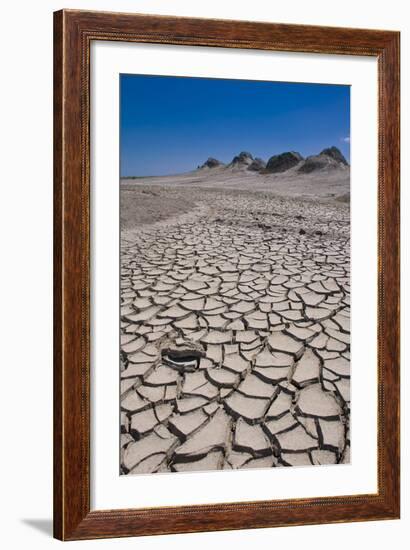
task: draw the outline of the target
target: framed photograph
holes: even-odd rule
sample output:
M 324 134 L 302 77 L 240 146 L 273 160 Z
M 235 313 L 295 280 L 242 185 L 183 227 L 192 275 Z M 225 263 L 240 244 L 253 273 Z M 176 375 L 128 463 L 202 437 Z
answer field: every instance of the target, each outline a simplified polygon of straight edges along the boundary
M 54 320 L 54 537 L 65 540 L 390 519 L 399 518 L 399 32 L 64 10 L 54 13 Z

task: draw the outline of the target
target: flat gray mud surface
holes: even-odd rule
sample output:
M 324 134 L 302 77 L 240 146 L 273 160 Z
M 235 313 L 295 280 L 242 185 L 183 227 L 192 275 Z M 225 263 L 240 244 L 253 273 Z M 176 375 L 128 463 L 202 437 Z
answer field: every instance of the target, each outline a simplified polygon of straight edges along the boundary
M 121 190 L 120 199 L 121 225 L 121 230 L 128 230 L 133 229 L 145 224 L 150 224 L 164 220 L 192 210 L 195 206 L 195 200 L 189 198 L 189 194 L 185 193 L 173 193 L 166 189 L 160 188 L 154 188 L 147 186 L 123 185 Z
M 350 204 L 335 199 L 348 191 L 339 184 L 336 192 L 324 191 L 317 200 L 310 194 L 291 192 L 282 196 L 263 190 L 206 188 L 189 184 L 177 186 L 159 184 L 148 186 L 146 180 L 143 185 L 128 183 L 122 187 L 121 300 L 121 473 L 128 474 L 349 463 L 350 381 Z

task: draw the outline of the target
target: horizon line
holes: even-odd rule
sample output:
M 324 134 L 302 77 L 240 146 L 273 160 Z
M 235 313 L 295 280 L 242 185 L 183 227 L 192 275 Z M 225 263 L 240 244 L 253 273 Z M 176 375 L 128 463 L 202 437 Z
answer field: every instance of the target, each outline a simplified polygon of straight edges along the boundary
M 143 178 L 158 177 L 175 176 L 189 173 L 197 170 L 205 164 L 208 159 L 213 158 L 221 163 L 225 167 L 229 166 L 232 162 L 234 157 L 229 161 L 225 161 L 219 160 L 223 157 L 213 156 L 211 155 L 206 157 L 202 164 L 203 165 L 198 165 L 190 170 L 179 172 L 169 172 L 161 174 L 137 175 L 136 174 L 122 175 L 120 173 L 120 179 L 135 178 Z M 310 157 L 319 155 L 326 149 L 334 148 L 338 149 L 347 162 L 347 165 L 350 169 L 350 158 L 349 161 L 336 145 L 331 145 L 326 147 L 319 152 L 311 155 L 303 156 L 297 151 L 293 149 L 280 152 L 274 154 L 268 157 L 266 161 L 262 156 L 255 155 L 252 153 L 243 149 L 238 152 L 236 156 L 244 152 L 246 152 L 252 155 L 253 159 L 260 159 L 267 163 L 272 157 L 280 155 L 286 153 L 296 153 L 301 155 L 303 161 Z M 348 138 L 350 144 L 350 136 L 340 139 L 342 140 L 347 140 Z

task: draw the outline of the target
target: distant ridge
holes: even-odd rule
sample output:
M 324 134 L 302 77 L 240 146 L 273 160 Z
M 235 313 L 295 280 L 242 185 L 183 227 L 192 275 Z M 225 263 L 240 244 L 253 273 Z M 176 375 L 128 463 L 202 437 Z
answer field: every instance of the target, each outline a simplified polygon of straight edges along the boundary
M 342 154 L 339 149 L 334 146 L 323 150 L 317 155 L 307 157 L 304 162 L 300 167 L 298 171 L 304 173 L 309 173 L 321 170 L 332 170 L 340 168 L 345 169 L 348 165 L 348 164 L 345 158 Z
M 338 147 L 332 146 L 322 150 L 319 154 L 310 156 L 304 159 L 300 153 L 293 151 L 287 151 L 280 154 L 271 156 L 266 163 L 262 158 L 254 158 L 250 152 L 244 151 L 235 156 L 230 163 L 226 164 L 210 156 L 203 165 L 198 166 L 197 171 L 218 171 L 245 172 L 249 171 L 264 174 L 284 173 L 290 170 L 306 174 L 318 171 L 337 170 L 345 170 L 350 166 Z
M 286 152 L 279 155 L 272 156 L 268 161 L 265 172 L 271 173 L 275 173 L 284 172 L 297 165 L 302 161 L 303 161 L 303 157 L 297 152 Z
M 198 165 L 198 170 L 209 169 L 220 167 L 225 165 L 220 161 L 212 157 L 209 157 L 205 162 L 205 163 L 199 166 Z
M 264 159 L 259 158 L 255 158 L 249 166 L 248 165 L 248 170 L 253 171 L 259 172 L 265 169 L 266 165 L 265 161 L 262 160 Z
M 248 169 L 252 164 L 254 160 L 254 159 L 251 153 L 244 151 L 238 155 L 234 157 L 232 161 L 228 166 L 228 167 L 233 169 L 235 170 L 239 170 Z

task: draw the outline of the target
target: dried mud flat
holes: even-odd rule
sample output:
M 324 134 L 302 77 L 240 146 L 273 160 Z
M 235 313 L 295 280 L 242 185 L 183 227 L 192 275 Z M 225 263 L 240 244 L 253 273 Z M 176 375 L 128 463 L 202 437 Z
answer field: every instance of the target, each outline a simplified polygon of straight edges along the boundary
M 122 224 L 121 256 L 121 473 L 130 474 L 349 463 L 350 379 L 350 205 L 336 200 L 311 200 L 275 195 L 264 190 L 228 189 L 164 185 L 163 177 L 160 185 L 146 185 L 150 180 L 122 185 L 122 200 L 139 207 L 141 194 L 145 195 L 144 210 L 150 209 L 156 223 L 138 225 L 130 205 Z

